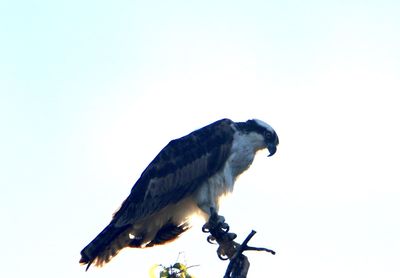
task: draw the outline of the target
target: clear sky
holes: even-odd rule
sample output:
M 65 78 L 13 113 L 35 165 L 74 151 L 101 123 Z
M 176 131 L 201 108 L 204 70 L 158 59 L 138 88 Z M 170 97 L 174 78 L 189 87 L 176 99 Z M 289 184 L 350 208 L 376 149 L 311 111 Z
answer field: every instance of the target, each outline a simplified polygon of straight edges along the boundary
M 240 241 L 253 229 L 258 232 L 251 243 L 277 250 L 277 256 L 261 253 L 249 254 L 251 265 L 249 277 L 400 277 L 400 180 L 399 176 L 400 152 L 399 110 L 400 76 L 400 3 L 394 0 L 356 1 L 92 1 L 6 1 L 0 2 L 0 166 L 1 260 L 0 277 L 145 277 L 152 264 L 173 264 L 181 251 L 181 260 L 190 265 L 201 265 L 191 270 L 198 277 L 221 277 L 227 264 L 218 260 L 214 246 L 208 244 L 198 225 L 174 244 L 149 250 L 129 250 L 122 252 L 106 267 L 86 272 L 78 263 L 80 250 L 107 224 L 143 170 L 157 153 L 171 140 L 223 117 L 238 121 L 259 118 L 271 124 L 279 134 L 281 143 L 275 156 L 268 158 L 266 152 L 260 153 L 249 171 L 238 180 L 234 193 L 222 206 L 221 211 Z

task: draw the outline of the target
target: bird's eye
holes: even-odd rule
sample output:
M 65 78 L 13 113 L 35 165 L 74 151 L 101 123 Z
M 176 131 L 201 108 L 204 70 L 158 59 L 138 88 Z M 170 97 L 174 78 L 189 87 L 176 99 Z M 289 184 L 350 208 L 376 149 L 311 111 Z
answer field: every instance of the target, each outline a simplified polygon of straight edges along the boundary
M 270 139 L 272 136 L 273 135 L 269 132 L 267 130 L 264 134 L 264 135 L 266 139 Z

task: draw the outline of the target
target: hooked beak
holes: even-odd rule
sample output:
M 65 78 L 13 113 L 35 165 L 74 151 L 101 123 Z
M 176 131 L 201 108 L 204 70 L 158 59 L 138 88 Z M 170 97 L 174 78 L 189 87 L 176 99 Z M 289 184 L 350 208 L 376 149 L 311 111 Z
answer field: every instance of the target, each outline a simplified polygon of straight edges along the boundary
M 277 149 L 277 147 L 279 144 L 279 139 L 277 135 L 275 133 L 275 137 L 272 141 L 268 142 L 267 143 L 267 148 L 269 152 L 269 153 L 268 157 L 272 156 L 276 153 Z

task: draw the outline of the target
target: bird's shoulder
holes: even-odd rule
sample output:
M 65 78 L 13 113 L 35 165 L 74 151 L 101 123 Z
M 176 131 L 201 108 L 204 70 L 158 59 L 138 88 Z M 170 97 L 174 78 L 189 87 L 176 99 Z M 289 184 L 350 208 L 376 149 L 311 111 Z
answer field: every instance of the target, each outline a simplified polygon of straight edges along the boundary
M 155 167 L 159 170 L 166 166 L 166 164 L 174 162 L 178 168 L 183 166 L 183 165 L 194 161 L 211 152 L 216 152 L 223 145 L 230 145 L 233 140 L 234 129 L 232 127 L 232 121 L 228 119 L 222 119 L 202 128 L 194 131 L 183 137 L 170 141 L 160 152 L 149 165 Z

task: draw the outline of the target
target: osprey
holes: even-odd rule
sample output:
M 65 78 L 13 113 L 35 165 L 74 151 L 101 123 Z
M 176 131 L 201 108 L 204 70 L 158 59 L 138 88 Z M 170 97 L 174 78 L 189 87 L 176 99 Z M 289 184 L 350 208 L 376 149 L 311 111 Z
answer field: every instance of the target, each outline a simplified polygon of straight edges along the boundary
M 254 119 L 243 122 L 234 122 L 229 119 L 222 119 L 195 131 L 181 138 L 169 142 L 147 167 L 133 187 L 130 194 L 113 216 L 109 225 L 81 251 L 80 264 L 87 264 L 86 271 L 93 262 L 97 266 L 101 266 L 106 263 L 122 249 L 126 247 L 140 248 L 149 247 L 166 243 L 175 239 L 189 228 L 190 215 L 197 214 L 203 215 L 206 221 L 213 211 L 218 211 L 220 197 L 232 191 L 235 179 L 251 165 L 257 151 L 268 148 L 270 157 L 275 153 L 279 142 L 278 136 L 271 126 L 260 120 Z

